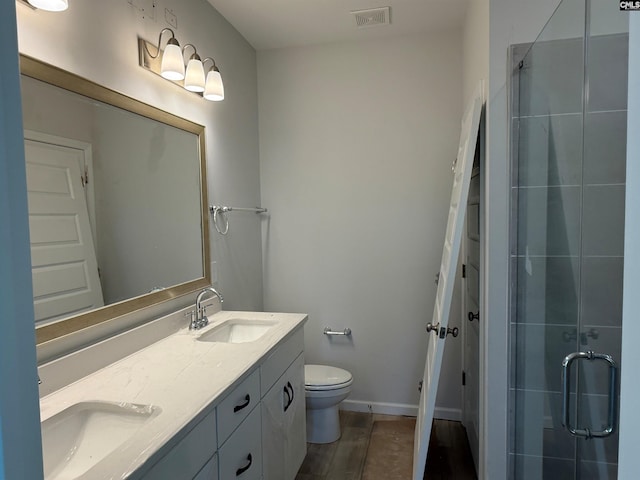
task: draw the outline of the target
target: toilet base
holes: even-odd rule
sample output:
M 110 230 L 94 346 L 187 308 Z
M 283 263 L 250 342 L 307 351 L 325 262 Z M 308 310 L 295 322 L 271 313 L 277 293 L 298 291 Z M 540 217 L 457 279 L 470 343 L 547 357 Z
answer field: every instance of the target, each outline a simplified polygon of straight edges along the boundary
M 311 443 L 320 444 L 332 443 L 338 440 L 341 435 L 339 419 L 339 413 L 338 404 L 332 407 L 320 409 L 307 409 L 306 417 L 307 442 Z

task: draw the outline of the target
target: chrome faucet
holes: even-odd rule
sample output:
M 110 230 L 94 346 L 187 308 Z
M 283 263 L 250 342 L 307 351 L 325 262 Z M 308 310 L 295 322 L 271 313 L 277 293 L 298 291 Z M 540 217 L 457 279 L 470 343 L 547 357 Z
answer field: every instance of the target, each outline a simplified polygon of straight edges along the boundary
M 210 293 L 218 297 L 221 304 L 224 301 L 222 295 L 218 291 L 211 287 L 206 287 L 199 293 L 196 299 L 195 312 L 191 312 L 191 319 L 189 327 L 190 330 L 197 330 L 202 328 L 206 326 L 209 322 L 206 313 L 206 306 L 202 306 L 203 297 L 208 293 Z

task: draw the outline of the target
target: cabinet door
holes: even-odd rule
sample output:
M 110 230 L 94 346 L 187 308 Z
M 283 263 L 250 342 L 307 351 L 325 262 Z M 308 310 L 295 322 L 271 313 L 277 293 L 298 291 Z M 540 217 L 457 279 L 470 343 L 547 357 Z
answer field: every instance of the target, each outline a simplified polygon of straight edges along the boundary
M 304 373 L 304 357 L 301 353 L 294 362 L 278 380 L 263 398 L 262 406 L 263 480 L 293 480 L 306 454 L 306 431 L 305 408 Z
M 304 333 L 303 328 L 299 328 L 288 337 L 288 338 L 281 342 L 262 364 L 260 368 L 261 382 L 261 393 L 263 397 L 280 378 L 287 369 L 303 351 L 304 347 Z

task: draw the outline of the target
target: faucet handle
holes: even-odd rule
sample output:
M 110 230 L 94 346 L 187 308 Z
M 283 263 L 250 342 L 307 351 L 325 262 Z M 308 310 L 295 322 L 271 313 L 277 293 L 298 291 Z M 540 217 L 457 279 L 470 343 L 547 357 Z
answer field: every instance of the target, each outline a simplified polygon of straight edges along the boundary
M 196 316 L 196 312 L 193 310 L 191 310 L 184 313 L 185 317 L 189 318 L 189 329 L 192 330 L 195 328 L 196 320 L 195 322 Z
M 200 321 L 200 327 L 202 327 L 207 326 L 209 322 L 206 312 L 208 305 L 204 305 L 203 307 L 202 305 L 202 315 Z

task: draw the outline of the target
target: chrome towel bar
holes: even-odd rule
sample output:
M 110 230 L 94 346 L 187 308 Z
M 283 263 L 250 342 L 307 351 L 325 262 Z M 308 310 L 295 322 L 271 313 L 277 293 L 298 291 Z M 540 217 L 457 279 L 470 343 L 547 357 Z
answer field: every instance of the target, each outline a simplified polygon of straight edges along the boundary
M 213 223 L 216 230 L 219 234 L 224 235 L 228 234 L 229 224 L 228 218 L 224 214 L 229 212 L 236 211 L 243 211 L 254 212 L 258 214 L 267 213 L 268 209 L 267 208 L 257 207 L 245 208 L 247 207 L 234 207 L 224 206 L 210 205 L 209 210 L 213 215 Z M 219 216 L 223 218 L 224 225 L 221 229 L 218 223 L 218 218 Z
M 216 210 L 223 213 L 234 211 L 246 211 L 258 213 L 264 213 L 268 212 L 268 208 L 256 207 L 247 208 L 245 207 L 239 207 L 219 206 L 213 205 L 208 207 L 212 213 Z
M 339 331 L 335 331 L 330 327 L 325 327 L 324 331 L 322 332 L 326 335 L 335 336 L 350 336 L 352 332 L 350 328 L 344 328 L 344 330 Z

